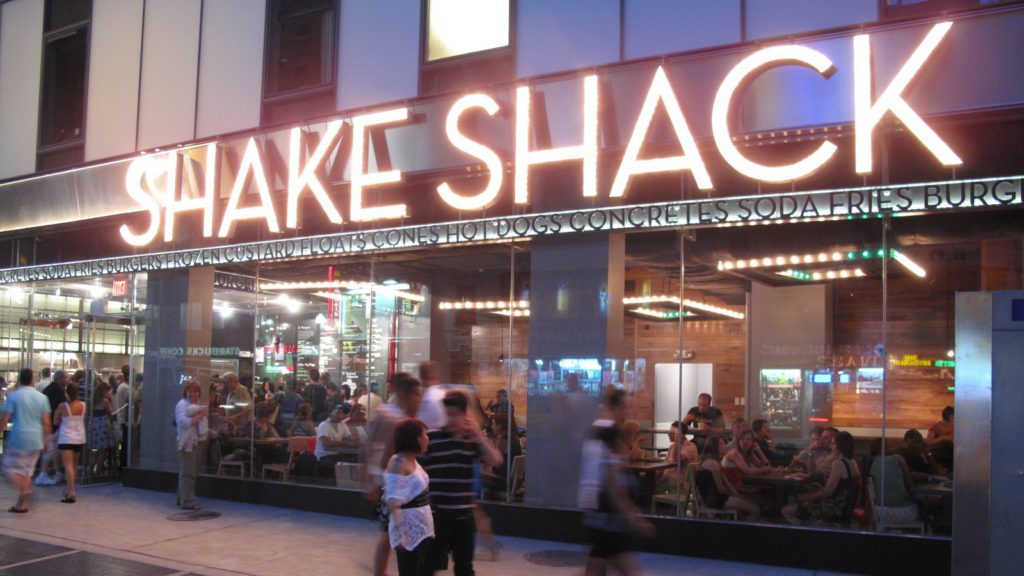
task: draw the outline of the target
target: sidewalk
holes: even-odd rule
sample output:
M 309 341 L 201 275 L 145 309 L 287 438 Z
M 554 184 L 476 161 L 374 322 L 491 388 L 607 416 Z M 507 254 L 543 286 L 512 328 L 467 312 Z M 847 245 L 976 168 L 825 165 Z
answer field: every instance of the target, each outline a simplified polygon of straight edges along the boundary
M 73 565 L 76 576 L 110 573 L 168 575 L 189 573 L 207 576 L 301 574 L 305 576 L 368 575 L 378 528 L 373 521 L 209 499 L 201 500 L 204 509 L 222 513 L 219 518 L 200 521 L 169 521 L 167 516 L 177 513 L 172 494 L 125 488 L 118 484 L 80 487 L 76 505 L 59 503 L 63 487 L 35 487 L 31 513 L 20 515 L 0 511 L 0 574 L 60 574 L 60 567 Z M 575 576 L 583 572 L 580 567 L 552 567 L 528 561 L 526 555 L 543 551 L 585 552 L 581 546 L 518 538 L 498 537 L 505 547 L 498 561 L 478 560 L 474 565 L 481 576 L 527 575 Z M 765 576 L 826 576 L 821 572 L 675 556 L 640 554 L 641 574 L 652 576 L 691 574 L 722 576 L 754 573 Z M 10 485 L 3 481 L 0 485 L 0 510 L 5 510 L 15 497 Z M 398 574 L 393 564 L 389 574 Z M 14 539 L 32 540 L 34 544 Z

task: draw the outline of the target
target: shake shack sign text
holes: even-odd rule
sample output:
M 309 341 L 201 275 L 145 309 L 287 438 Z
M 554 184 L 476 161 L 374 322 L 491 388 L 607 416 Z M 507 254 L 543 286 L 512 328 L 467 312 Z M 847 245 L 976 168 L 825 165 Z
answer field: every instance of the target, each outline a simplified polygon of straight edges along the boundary
M 718 83 L 709 110 L 714 152 L 699 150 L 687 112 L 663 65 L 637 87 L 643 100 L 638 113 L 600 114 L 616 105 L 596 73 L 570 80 L 580 105 L 560 108 L 558 114 L 572 116 L 576 127 L 553 146 L 548 124 L 534 120 L 548 104 L 535 94 L 539 88 L 522 85 L 501 94 L 470 93 L 438 106 L 400 106 L 240 140 L 228 146 L 216 142 L 180 150 L 143 155 L 129 162 L 124 178 L 126 202 L 145 218 L 120 225 L 120 237 L 131 246 L 146 246 L 159 237 L 168 242 L 175 240 L 176 223 L 184 213 L 201 220 L 203 237 L 229 239 L 238 223 L 247 221 L 273 235 L 302 227 L 300 206 L 308 204 L 333 224 L 394 222 L 415 216 L 402 198 L 401 183 L 407 171 L 437 169 L 416 162 L 448 154 L 479 166 L 479 179 L 440 182 L 430 193 L 436 202 L 471 218 L 504 198 L 515 205 L 529 205 L 532 196 L 555 192 L 530 189 L 531 176 L 558 162 L 580 167 L 579 189 L 556 191 L 590 206 L 598 198 L 625 199 L 643 174 L 677 172 L 701 190 L 714 190 L 716 178 L 703 155 L 718 154 L 729 169 L 758 182 L 791 182 L 805 178 L 845 154 L 852 157 L 856 174 L 871 174 L 878 164 L 873 155 L 873 134 L 883 118 L 895 118 L 937 165 L 954 167 L 963 163 L 951 146 L 917 113 L 905 97 L 911 82 L 922 75 L 942 73 L 929 63 L 954 23 L 942 22 L 931 26 L 909 54 L 885 54 L 866 33 L 850 37 L 852 57 L 842 73 L 852 75 L 852 110 L 843 110 L 853 121 L 853 137 L 842 151 L 828 134 L 800 158 L 782 164 L 753 159 L 735 144 L 731 124 L 746 86 L 770 68 L 797 66 L 809 70 L 818 82 L 827 82 L 839 69 L 825 53 L 810 47 L 790 44 L 761 48 L 740 59 Z M 790 197 L 721 200 L 665 207 L 604 209 L 567 215 L 548 215 L 424 227 L 338 235 L 339 245 L 313 246 L 318 240 L 308 239 L 303 250 L 329 253 L 532 235 L 644 225 L 674 225 L 907 210 L 916 203 L 939 207 L 954 201 L 937 191 L 935 197 L 894 188 L 888 196 L 846 191 L 811 201 Z M 661 156 L 642 153 L 656 117 L 664 119 L 670 147 L 681 153 Z M 623 132 L 623 155 L 610 170 L 601 170 L 603 134 Z M 892 79 L 875 78 L 872 62 L 887 59 L 896 62 Z M 443 118 L 444 139 L 417 133 L 416 126 L 441 125 Z M 404 142 L 399 153 L 388 152 L 388 132 Z M 984 197 L 996 203 L 1003 192 L 992 187 Z M 627 127 L 601 125 L 626 116 Z M 504 138 L 484 138 L 482 133 L 501 133 Z M 682 91 L 694 79 L 682 78 Z M 195 254 L 221 254 L 222 249 Z

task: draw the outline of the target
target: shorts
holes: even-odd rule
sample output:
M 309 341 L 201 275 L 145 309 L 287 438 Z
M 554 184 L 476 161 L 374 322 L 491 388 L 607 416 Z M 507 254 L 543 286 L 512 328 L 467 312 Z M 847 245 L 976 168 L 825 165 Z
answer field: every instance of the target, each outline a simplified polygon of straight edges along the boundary
M 30 478 L 33 474 L 40 454 L 40 450 L 34 450 L 21 452 L 7 451 L 3 453 L 3 468 L 6 473 L 11 474 L 16 474 Z
M 629 552 L 633 549 L 634 537 L 632 532 L 625 532 L 604 530 L 595 528 L 590 529 L 591 548 L 589 552 L 589 557 L 606 559 L 618 556 Z
M 84 444 L 59 444 L 58 447 L 59 450 L 70 450 L 76 453 L 82 453 L 84 446 Z

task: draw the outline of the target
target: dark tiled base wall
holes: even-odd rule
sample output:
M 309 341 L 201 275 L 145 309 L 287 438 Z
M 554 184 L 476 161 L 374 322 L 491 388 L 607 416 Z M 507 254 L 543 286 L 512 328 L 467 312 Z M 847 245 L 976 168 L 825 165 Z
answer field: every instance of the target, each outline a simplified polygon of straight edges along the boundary
M 774 525 L 760 525 L 659 517 L 651 519 L 658 531 L 655 537 L 640 544 L 640 550 L 655 553 L 681 555 L 851 573 L 943 576 L 951 574 L 951 539 L 943 538 L 814 529 Z M 218 477 L 200 476 L 197 481 L 197 493 L 202 497 L 221 499 L 363 518 L 374 518 L 374 505 L 363 498 L 362 493 L 312 485 L 286 484 Z M 486 504 L 485 508 L 492 519 L 494 531 L 498 534 L 572 543 L 586 543 L 587 535 L 578 511 L 540 508 L 520 505 Z M 178 477 L 174 473 L 134 469 L 128 469 L 124 481 L 126 486 L 174 493 Z

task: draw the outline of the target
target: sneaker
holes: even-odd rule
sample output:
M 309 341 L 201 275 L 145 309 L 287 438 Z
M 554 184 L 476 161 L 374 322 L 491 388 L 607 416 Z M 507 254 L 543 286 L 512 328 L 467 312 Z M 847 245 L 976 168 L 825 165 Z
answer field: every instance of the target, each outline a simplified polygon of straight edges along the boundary
M 34 485 L 39 486 L 52 486 L 56 484 L 55 479 L 45 472 L 40 472 L 36 477 L 34 481 Z

